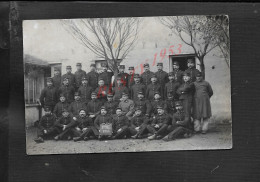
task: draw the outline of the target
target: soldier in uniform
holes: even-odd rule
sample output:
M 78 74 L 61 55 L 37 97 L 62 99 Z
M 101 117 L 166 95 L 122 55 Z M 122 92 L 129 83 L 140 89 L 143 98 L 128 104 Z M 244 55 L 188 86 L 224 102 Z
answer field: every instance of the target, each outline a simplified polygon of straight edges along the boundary
M 211 86 L 207 81 L 203 80 L 202 74 L 201 73 L 197 73 L 196 78 L 197 79 L 194 83 L 195 88 L 194 101 L 193 111 L 194 125 L 194 131 L 196 132 L 200 132 L 201 130 L 202 134 L 205 134 L 206 133 L 208 129 L 209 119 L 210 118 L 212 114 L 211 112 L 211 108 L 210 99 L 213 94 L 213 91 Z
M 87 113 L 92 120 L 94 121 L 96 117 L 100 114 L 100 109 L 103 104 L 102 102 L 97 99 L 97 94 L 96 92 L 92 92 L 91 97 L 92 100 L 89 102 L 88 103 L 86 109 Z
M 113 100 L 113 94 L 109 93 L 107 96 L 107 100 L 104 104 L 105 108 L 106 106 L 107 113 L 108 115 L 112 115 L 116 113 L 116 108 L 117 108 L 119 103 L 118 102 Z
M 178 100 L 177 88 L 178 89 L 180 85 L 180 82 L 175 81 L 175 77 L 173 72 L 170 72 L 169 75 L 169 81 L 165 86 L 164 92 L 165 91 L 164 95 L 167 96 L 168 96 L 168 93 L 171 93 L 173 95 L 174 99 L 174 100 Z
M 163 138 L 164 141 L 168 141 L 173 140 L 180 137 L 190 137 L 192 132 L 192 128 L 190 122 L 190 117 L 184 112 L 183 107 L 181 102 L 177 101 L 175 105 L 176 107 L 177 112 L 175 113 L 174 114 L 172 120 L 172 124 L 168 126 L 168 131 L 170 131 L 170 133 Z
M 41 143 L 45 141 L 43 140 L 51 137 L 54 137 L 58 132 L 57 128 L 55 127 L 56 117 L 54 113 L 53 115 L 49 106 L 45 106 L 45 115 L 41 117 L 40 121 L 38 125 L 37 132 L 37 138 L 33 140 L 36 141 L 34 142 Z
M 74 99 L 74 96 L 75 90 L 73 86 L 69 85 L 69 79 L 66 77 L 64 77 L 63 80 L 63 84 L 59 89 L 58 93 L 61 94 L 61 93 L 65 96 L 66 100 L 70 105 L 71 101 L 72 103 Z
M 76 66 L 77 70 L 74 75 L 75 75 L 75 79 L 76 89 L 77 91 L 80 86 L 82 81 L 83 76 L 84 77 L 86 77 L 86 73 L 83 69 L 82 71 L 82 64 L 81 63 L 77 63 Z
M 175 106 L 175 101 L 172 93 L 169 92 L 167 97 L 166 104 L 167 108 L 166 106 L 167 110 L 166 108 L 166 113 L 168 113 L 171 118 L 176 111 Z
M 153 74 L 154 76 L 154 73 L 150 71 L 150 67 L 148 63 L 146 63 L 142 66 L 144 66 L 144 71 L 145 69 L 144 73 L 141 74 L 141 80 L 143 84 L 147 87 L 151 82 L 151 78 Z
M 53 82 L 52 78 L 47 78 L 47 85 L 42 91 L 40 96 L 40 100 L 39 98 L 42 107 L 47 106 L 49 106 L 52 112 L 53 112 L 53 110 L 55 106 L 58 101 L 58 94 L 57 89 L 53 86 Z
M 69 104 L 68 104 L 64 95 L 65 94 L 60 94 L 60 101 L 56 104 L 54 108 L 54 112 L 53 112 L 59 120 L 60 117 L 62 117 L 62 112 L 64 108 L 68 109 L 69 108 Z
M 101 64 L 103 71 L 103 72 L 99 74 L 99 81 L 100 79 L 104 80 L 104 85 L 107 87 L 112 87 L 111 81 L 113 74 L 113 72 L 108 72 L 107 69 L 108 71 L 108 67 L 107 63 L 103 63 Z
M 114 134 L 112 138 L 114 139 L 118 139 L 127 138 L 129 135 L 130 137 L 129 125 L 129 121 L 125 114 L 123 114 L 122 108 L 118 107 L 116 110 L 116 114 L 112 116 L 112 118 Z
M 128 119 L 132 119 L 131 118 L 133 114 L 134 108 L 134 102 L 127 97 L 129 97 L 128 93 L 124 93 L 123 92 L 121 101 L 118 106 L 119 107 L 122 109 L 122 114 L 126 116 Z
M 116 85 L 113 90 L 114 96 L 114 100 L 118 102 L 120 102 L 120 100 L 122 97 L 122 93 L 124 92 L 129 93 L 129 89 L 125 86 L 124 86 L 122 82 L 123 80 L 119 77 L 118 76 L 116 82 L 118 83 L 114 85 Z
M 146 93 L 145 97 L 150 101 L 152 101 L 154 97 L 154 93 L 156 92 L 160 92 L 160 96 L 162 94 L 161 91 L 161 86 L 162 85 L 158 84 L 156 75 L 155 74 L 151 76 L 151 82 L 153 83 L 151 83 L 147 86 Z
M 182 102 L 183 108 L 184 106 L 184 110 L 187 115 L 191 116 L 191 110 L 193 98 L 194 90 L 194 85 L 191 81 L 191 78 L 189 73 L 188 72 L 184 72 L 183 77 L 184 83 L 180 85 L 180 86 L 177 91 L 178 95 L 179 93 L 179 98 Z
M 164 108 L 160 106 L 158 106 L 157 109 L 157 113 L 158 113 L 154 118 L 150 125 L 147 126 L 148 131 L 153 135 L 148 137 L 149 140 L 159 139 L 164 136 L 167 132 L 168 126 L 169 125 L 171 120 L 170 116 L 166 113 L 165 112 Z
M 175 81 L 180 83 L 180 84 L 184 81 L 182 79 L 183 75 L 183 71 L 180 70 L 179 67 L 180 69 L 179 62 L 175 61 L 173 63 L 173 72 Z
M 154 93 L 154 98 L 151 102 L 151 116 L 153 117 L 157 115 L 158 114 L 157 111 L 158 106 L 162 107 L 165 113 L 167 112 L 165 112 L 167 108 L 166 102 L 162 99 L 161 100 L 161 96 L 160 91 L 159 93 L 158 91 Z
M 96 88 L 95 93 L 96 91 L 98 100 L 102 102 L 103 105 L 107 100 L 107 94 L 112 92 L 111 88 L 104 84 L 105 83 L 103 78 L 99 78 L 98 84 L 99 86 L 100 87 Z
M 64 108 L 62 113 L 62 117 L 58 119 L 55 123 L 55 125 L 59 130 L 59 134 L 53 138 L 56 140 L 63 140 L 65 139 L 70 140 L 74 137 L 72 136 L 78 135 L 78 131 L 74 128 L 76 125 L 77 124 L 75 120 L 73 120 L 73 116 L 70 113 L 66 108 Z
M 147 124 L 149 124 L 149 118 L 145 115 L 143 114 L 142 109 L 141 107 L 136 107 L 134 116 L 131 120 L 130 123 L 131 125 L 129 129 L 132 136 L 130 137 L 135 139 L 138 138 L 143 138 L 147 127 Z
M 54 69 L 54 75 L 52 79 L 53 79 L 53 84 L 55 88 L 56 86 L 56 89 L 59 89 L 61 85 L 61 76 L 60 71 L 56 66 Z
M 130 90 L 133 84 L 134 86 L 135 81 L 134 83 L 134 77 L 135 73 L 134 75 L 135 71 L 134 67 L 129 67 L 129 72 L 128 83 L 128 87 Z
M 121 82 L 123 86 L 128 88 L 128 84 L 129 74 L 127 73 L 125 73 L 125 65 L 119 65 L 118 68 L 119 72 L 117 76 L 116 76 L 114 80 L 115 80 L 114 84 L 114 88 L 115 87 L 119 86 L 117 85 L 117 81 L 120 77 L 121 81 Z
M 100 128 L 101 124 L 112 124 L 112 128 L 113 126 L 112 116 L 107 114 L 107 111 L 105 106 L 102 106 L 100 109 L 100 113 L 96 118 L 94 122 L 94 125 L 97 130 L 100 131 Z M 101 140 L 105 138 L 109 138 L 109 139 L 113 136 L 104 136 L 99 133 L 98 139 Z
M 88 80 L 86 77 L 83 77 L 82 80 L 82 84 L 79 88 L 78 91 L 81 96 L 81 100 L 87 105 L 87 104 L 91 99 L 91 93 L 94 91 L 92 87 L 90 85 L 89 87 Z
M 159 85 L 160 83 L 161 89 L 162 98 L 163 100 L 166 96 L 167 98 L 167 94 L 165 97 L 164 95 L 164 90 L 165 84 L 169 81 L 168 78 L 168 72 L 167 74 L 164 70 L 163 72 L 163 63 L 157 63 L 157 67 L 158 71 L 156 72 L 155 73 L 156 77 L 157 75 L 157 81 Z
M 146 88 L 144 84 L 141 83 L 141 78 L 139 74 L 135 74 L 134 77 L 134 83 L 135 83 L 131 88 L 130 94 L 131 92 L 131 98 L 133 101 L 138 100 L 138 92 L 141 91 L 144 93 L 145 93 Z
M 196 81 L 196 77 L 197 73 L 201 72 L 197 69 L 196 68 L 195 63 L 193 59 L 188 59 L 187 62 L 188 67 L 185 71 L 185 72 L 190 74 L 191 80 L 191 82 L 195 82 Z
M 139 98 L 136 100 L 134 100 L 134 105 L 142 110 L 142 114 L 143 114 L 148 117 L 150 116 L 151 108 L 152 110 L 151 106 L 151 103 L 147 100 L 144 98 L 144 95 L 142 91 L 139 91 L 137 97 Z
M 78 116 L 76 118 L 77 125 L 76 129 L 79 133 L 79 137 L 74 137 L 73 140 L 75 141 L 79 141 L 84 139 L 85 141 L 89 139 L 89 137 L 94 136 L 92 137 L 97 138 L 99 133 L 98 134 L 98 130 L 95 127 L 93 122 L 91 118 L 88 117 L 85 110 L 83 109 L 82 108 L 79 112 Z
M 77 115 L 79 114 L 79 110 L 83 108 L 87 108 L 86 107 L 85 103 L 81 101 L 81 98 L 79 93 L 77 92 L 75 92 L 74 97 L 74 101 L 70 104 L 69 109 L 70 114 L 72 115 L 74 120 L 75 120 Z
M 71 66 L 67 66 L 66 69 L 66 74 L 62 75 L 61 81 L 62 80 L 64 80 L 64 78 L 68 78 L 69 82 L 69 85 L 73 87 L 75 90 L 76 86 L 75 76 L 72 72 L 72 70 Z
M 90 67 L 91 71 L 89 73 L 88 72 L 86 76 L 88 80 L 89 86 L 92 87 L 93 91 L 94 90 L 98 87 L 98 81 L 99 75 L 96 71 L 96 67 L 95 64 L 91 64 Z

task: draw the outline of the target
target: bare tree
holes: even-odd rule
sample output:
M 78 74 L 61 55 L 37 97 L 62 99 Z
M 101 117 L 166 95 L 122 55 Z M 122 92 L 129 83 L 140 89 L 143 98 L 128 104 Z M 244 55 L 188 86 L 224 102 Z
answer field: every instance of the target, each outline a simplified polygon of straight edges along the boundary
M 192 47 L 196 56 L 200 62 L 200 68 L 205 78 L 205 70 L 204 57 L 211 51 L 216 48 L 219 48 L 223 55 L 228 66 L 229 66 L 229 36 L 228 17 L 223 15 L 219 16 L 192 16 L 158 17 L 158 18 L 161 23 L 170 29 L 171 29 L 173 33 L 180 37 L 181 40 L 186 44 Z
M 65 28 L 72 36 L 78 40 L 86 47 L 99 57 L 107 60 L 109 68 L 117 75 L 118 70 L 117 69 L 118 62 L 122 61 L 134 47 L 137 40 L 140 22 L 140 18 L 96 18 L 94 19 L 88 19 L 66 20 L 61 20 L 62 24 Z

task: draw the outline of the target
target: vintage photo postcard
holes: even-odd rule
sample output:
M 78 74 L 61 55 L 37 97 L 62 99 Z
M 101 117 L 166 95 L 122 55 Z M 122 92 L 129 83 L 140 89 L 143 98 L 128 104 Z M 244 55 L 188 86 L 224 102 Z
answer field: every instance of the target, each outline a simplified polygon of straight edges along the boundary
M 23 20 L 24 84 L 26 147 L 27 155 L 92 153 L 194 150 L 232 149 L 231 88 L 230 75 L 230 54 L 229 21 L 228 15 L 196 15 L 190 16 L 133 17 L 115 18 L 52 19 L 48 20 Z

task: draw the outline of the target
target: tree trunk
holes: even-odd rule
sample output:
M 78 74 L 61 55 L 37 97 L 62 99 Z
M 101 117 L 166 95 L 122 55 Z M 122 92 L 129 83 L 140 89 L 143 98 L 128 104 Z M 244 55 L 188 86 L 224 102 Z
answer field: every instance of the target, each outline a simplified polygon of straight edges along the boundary
M 205 67 L 204 60 L 204 56 L 200 56 L 202 57 L 198 57 L 198 58 L 200 62 L 200 69 L 204 80 L 205 78 Z

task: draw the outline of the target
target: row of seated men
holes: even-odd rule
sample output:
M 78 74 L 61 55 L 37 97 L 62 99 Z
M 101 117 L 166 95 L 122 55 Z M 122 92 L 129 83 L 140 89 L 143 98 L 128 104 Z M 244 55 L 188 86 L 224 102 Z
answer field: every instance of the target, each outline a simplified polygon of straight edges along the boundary
M 99 112 L 94 118 L 87 114 L 87 111 L 83 108 L 79 110 L 77 115 L 73 116 L 65 107 L 62 111 L 62 115 L 59 119 L 51 111 L 50 107 L 46 106 L 45 109 L 45 114 L 41 119 L 38 125 L 36 142 L 39 143 L 44 142 L 45 139 L 66 140 L 71 140 L 78 141 L 82 140 L 97 139 L 101 140 L 106 139 L 122 139 L 129 138 L 138 139 L 148 137 L 149 140 L 160 139 L 167 141 L 173 140 L 182 137 L 190 137 L 192 134 L 192 129 L 190 117 L 186 115 L 183 109 L 182 102 L 176 101 L 175 106 L 176 112 L 172 115 L 168 114 L 163 107 L 159 106 L 156 107 L 157 112 L 154 116 L 150 118 L 146 116 L 141 107 L 135 107 L 133 116 L 129 119 L 123 112 L 121 107 L 117 107 L 114 114 L 109 114 L 107 108 L 104 106 L 100 107 Z

